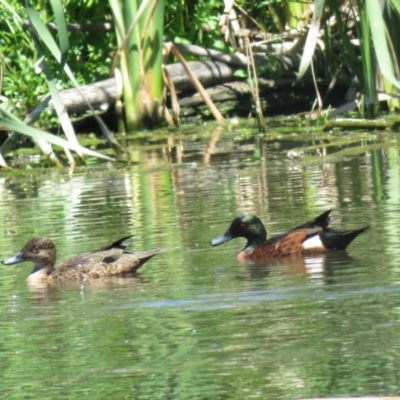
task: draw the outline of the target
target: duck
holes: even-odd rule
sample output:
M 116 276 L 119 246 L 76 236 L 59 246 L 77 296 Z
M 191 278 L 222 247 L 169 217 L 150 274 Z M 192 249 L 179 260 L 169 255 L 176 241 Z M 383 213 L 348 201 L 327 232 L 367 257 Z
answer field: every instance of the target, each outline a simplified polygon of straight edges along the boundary
M 140 267 L 150 259 L 164 250 L 160 248 L 148 251 L 130 252 L 125 251 L 126 247 L 133 242 L 132 236 L 127 236 L 107 245 L 87 253 L 80 254 L 63 262 L 55 268 L 56 256 L 56 247 L 53 241 L 47 237 L 34 237 L 28 240 L 22 249 L 15 255 L 1 261 L 3 265 L 11 265 L 27 261 L 32 261 L 35 265 L 32 271 L 28 276 L 26 281 L 29 285 L 61 283 L 67 281 L 85 281 L 91 279 L 127 274 L 137 271 Z
M 330 221 L 330 214 L 332 209 L 324 212 L 315 218 L 300 225 L 283 234 L 277 235 L 267 239 L 267 232 L 262 222 L 257 216 L 247 213 L 238 216 L 234 219 L 226 232 L 222 235 L 211 240 L 210 242 L 211 246 L 217 246 L 238 237 L 243 237 L 248 240 L 246 246 L 237 255 L 237 259 L 242 262 L 253 261 L 257 263 L 270 259 L 290 256 L 314 254 L 345 250 L 356 237 L 367 230 L 370 226 L 365 226 L 359 229 L 343 230 L 339 230 L 328 228 Z

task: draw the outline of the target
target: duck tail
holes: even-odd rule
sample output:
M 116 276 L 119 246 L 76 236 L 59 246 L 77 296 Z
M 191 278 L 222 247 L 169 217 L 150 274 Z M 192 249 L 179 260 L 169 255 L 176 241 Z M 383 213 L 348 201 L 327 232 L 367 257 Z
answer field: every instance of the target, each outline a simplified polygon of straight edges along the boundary
M 321 232 L 320 236 L 323 243 L 326 248 L 330 250 L 345 250 L 356 237 L 367 230 L 371 226 L 365 226 L 359 229 L 351 230 L 339 230 L 327 229 Z
M 133 253 L 137 258 L 138 259 L 138 263 L 134 265 L 130 272 L 134 272 L 138 269 L 149 260 L 156 255 L 165 251 L 167 249 L 163 248 L 157 248 L 157 249 L 146 251 L 138 251 Z

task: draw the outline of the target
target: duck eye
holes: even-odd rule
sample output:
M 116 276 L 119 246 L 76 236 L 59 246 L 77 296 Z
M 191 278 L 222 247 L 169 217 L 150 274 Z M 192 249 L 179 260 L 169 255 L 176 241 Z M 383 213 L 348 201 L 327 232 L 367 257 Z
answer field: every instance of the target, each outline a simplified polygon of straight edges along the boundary
M 38 253 L 40 251 L 40 247 L 38 246 L 34 246 L 33 248 L 33 252 L 36 253 Z
M 246 223 L 243 222 L 239 225 L 243 228 L 246 226 Z

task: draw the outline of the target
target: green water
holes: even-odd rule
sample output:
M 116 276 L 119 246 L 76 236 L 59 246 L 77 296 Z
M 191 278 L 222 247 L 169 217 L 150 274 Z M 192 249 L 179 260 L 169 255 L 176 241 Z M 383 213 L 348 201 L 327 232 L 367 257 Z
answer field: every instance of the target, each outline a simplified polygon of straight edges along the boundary
M 136 276 L 91 284 L 35 289 L 27 287 L 24 281 L 31 268 L 29 263 L 0 267 L 0 399 L 297 399 L 315 397 L 400 395 L 400 162 L 397 138 L 389 134 L 333 136 L 291 136 L 267 138 L 229 133 L 212 130 L 202 137 L 193 131 L 174 136 L 148 149 L 131 149 L 139 163 L 129 166 L 107 165 L 76 170 L 71 179 L 66 171 L 31 170 L 17 175 L 0 174 L 0 258 L 15 254 L 32 235 L 49 235 L 57 244 L 59 261 L 133 233 L 135 240 L 132 249 L 168 248 L 167 252 L 146 263 Z M 253 212 L 263 220 L 270 234 L 280 233 L 333 207 L 332 226 L 346 228 L 372 225 L 346 252 L 315 257 L 283 259 L 264 267 L 240 265 L 234 256 L 245 244 L 240 238 L 216 248 L 209 247 L 208 240 L 224 232 L 237 212 Z

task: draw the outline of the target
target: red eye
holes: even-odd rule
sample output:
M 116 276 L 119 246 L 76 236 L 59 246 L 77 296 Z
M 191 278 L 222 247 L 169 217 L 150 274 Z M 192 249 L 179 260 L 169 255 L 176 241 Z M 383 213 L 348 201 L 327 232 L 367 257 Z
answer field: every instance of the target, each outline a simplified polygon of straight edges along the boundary
M 33 252 L 36 253 L 38 253 L 40 251 L 40 247 L 38 246 L 34 246 L 33 248 Z
M 247 224 L 242 222 L 240 225 L 243 229 L 246 225 Z

